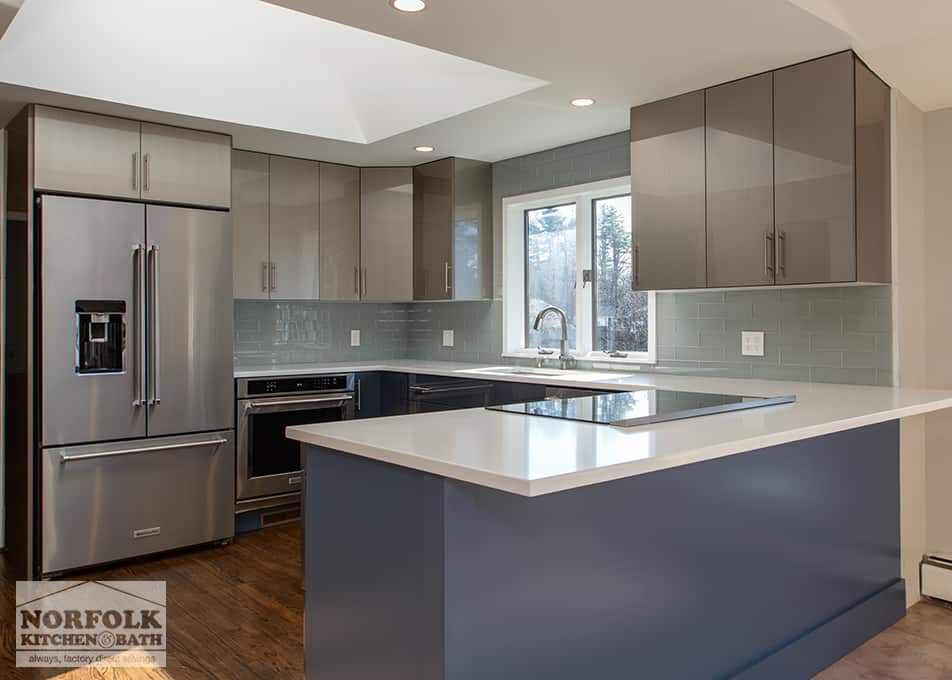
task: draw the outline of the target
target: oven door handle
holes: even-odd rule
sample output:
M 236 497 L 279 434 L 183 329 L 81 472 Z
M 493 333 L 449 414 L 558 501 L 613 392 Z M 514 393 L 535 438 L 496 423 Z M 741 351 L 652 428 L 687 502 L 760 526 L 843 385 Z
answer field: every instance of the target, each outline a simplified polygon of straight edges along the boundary
M 353 394 L 339 394 L 306 399 L 291 400 L 259 401 L 261 402 L 249 401 L 244 402 L 244 409 L 246 413 L 255 410 L 262 410 L 271 407 L 302 406 L 310 406 L 316 404 L 333 404 L 340 405 L 348 401 L 353 401 Z

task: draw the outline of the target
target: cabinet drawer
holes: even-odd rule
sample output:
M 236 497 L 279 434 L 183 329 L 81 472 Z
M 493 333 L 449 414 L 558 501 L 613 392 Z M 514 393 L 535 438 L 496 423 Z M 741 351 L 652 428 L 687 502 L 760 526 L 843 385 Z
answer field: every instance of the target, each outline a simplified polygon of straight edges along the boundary
M 43 450 L 42 474 L 42 573 L 53 573 L 228 538 L 234 535 L 234 440 L 231 431 Z

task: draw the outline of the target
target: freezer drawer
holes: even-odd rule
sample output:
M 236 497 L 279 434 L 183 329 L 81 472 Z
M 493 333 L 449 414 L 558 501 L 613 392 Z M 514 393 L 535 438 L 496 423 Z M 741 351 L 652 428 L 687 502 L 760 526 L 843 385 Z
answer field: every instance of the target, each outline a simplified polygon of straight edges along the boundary
M 47 574 L 228 538 L 234 536 L 234 433 L 229 430 L 202 434 L 135 440 L 108 444 L 44 449 L 42 456 L 42 548 L 41 571 Z

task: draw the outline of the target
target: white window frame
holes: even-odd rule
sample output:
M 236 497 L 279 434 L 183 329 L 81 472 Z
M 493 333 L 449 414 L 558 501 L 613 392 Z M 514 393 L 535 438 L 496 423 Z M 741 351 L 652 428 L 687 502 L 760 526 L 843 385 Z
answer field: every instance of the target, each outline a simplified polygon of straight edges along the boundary
M 576 204 L 576 311 L 577 315 L 575 349 L 571 354 L 577 359 L 602 363 L 639 364 L 656 362 L 656 297 L 654 292 L 648 292 L 648 348 L 646 352 L 628 352 L 626 357 L 611 357 L 607 352 L 594 350 L 592 287 L 594 282 L 582 287 L 582 270 L 593 266 L 593 201 L 631 192 L 630 176 L 503 198 L 502 203 L 503 231 L 502 247 L 503 281 L 503 356 L 514 358 L 539 358 L 537 348 L 526 348 L 525 269 L 525 211 L 557 205 Z

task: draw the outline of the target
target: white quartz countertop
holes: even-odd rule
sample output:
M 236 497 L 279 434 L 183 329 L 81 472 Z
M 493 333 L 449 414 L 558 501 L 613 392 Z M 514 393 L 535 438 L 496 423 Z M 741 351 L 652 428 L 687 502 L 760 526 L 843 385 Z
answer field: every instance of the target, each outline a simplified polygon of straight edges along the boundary
M 287 436 L 300 441 L 525 496 L 535 496 L 669 468 L 952 407 L 952 391 L 664 375 L 651 373 L 614 375 L 603 371 L 566 372 L 557 376 L 487 374 L 485 366 L 447 362 L 389 361 L 324 365 L 318 367 L 282 367 L 282 373 L 241 371 L 235 377 L 260 377 L 330 372 L 391 371 L 625 390 L 662 389 L 758 396 L 796 395 L 798 402 L 624 429 L 604 425 L 474 409 L 288 427 Z

